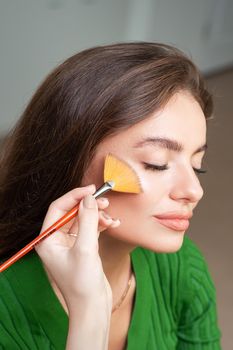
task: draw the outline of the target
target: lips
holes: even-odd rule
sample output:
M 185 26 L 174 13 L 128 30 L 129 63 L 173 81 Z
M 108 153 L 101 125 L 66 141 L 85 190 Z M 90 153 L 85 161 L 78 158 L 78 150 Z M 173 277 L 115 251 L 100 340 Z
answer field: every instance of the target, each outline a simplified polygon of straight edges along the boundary
M 158 215 L 154 216 L 154 217 L 158 222 L 164 226 L 176 231 L 184 231 L 188 229 L 190 222 L 189 224 L 189 220 L 192 216 L 192 213 L 180 214 L 182 213 L 172 213 L 168 214 Z

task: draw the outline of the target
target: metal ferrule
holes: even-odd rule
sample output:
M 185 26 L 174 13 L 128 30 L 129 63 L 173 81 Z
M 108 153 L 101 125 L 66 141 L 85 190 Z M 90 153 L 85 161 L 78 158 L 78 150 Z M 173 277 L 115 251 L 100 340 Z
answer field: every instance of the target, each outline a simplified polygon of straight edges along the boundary
M 109 182 L 106 182 L 98 189 L 96 191 L 93 195 L 94 198 L 98 198 L 99 197 L 105 193 L 111 190 L 112 190 L 115 185 L 116 184 L 112 181 L 107 181 Z

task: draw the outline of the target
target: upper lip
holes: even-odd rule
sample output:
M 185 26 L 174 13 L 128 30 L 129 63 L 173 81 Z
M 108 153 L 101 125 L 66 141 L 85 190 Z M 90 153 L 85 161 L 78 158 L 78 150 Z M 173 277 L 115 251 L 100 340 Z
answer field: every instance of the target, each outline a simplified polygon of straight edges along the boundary
M 184 219 L 182 220 L 186 219 L 186 220 L 190 219 L 193 215 L 193 213 L 191 212 L 187 213 L 186 211 L 186 213 L 182 212 L 168 212 L 163 214 L 153 215 L 157 218 L 162 219 Z

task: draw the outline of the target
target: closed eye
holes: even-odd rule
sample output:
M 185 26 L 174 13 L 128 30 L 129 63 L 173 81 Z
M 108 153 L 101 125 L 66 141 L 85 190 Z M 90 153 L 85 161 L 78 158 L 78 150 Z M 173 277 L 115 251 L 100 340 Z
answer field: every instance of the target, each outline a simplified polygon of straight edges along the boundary
M 199 168 L 201 169 L 193 168 L 194 171 L 199 174 L 203 174 L 207 173 L 207 170 L 203 169 Z
M 161 166 L 153 164 L 143 162 L 144 165 L 146 170 L 152 170 L 156 171 L 154 170 L 160 171 L 167 170 L 168 168 L 167 164 Z
M 146 170 L 159 171 L 163 171 L 169 169 L 169 168 L 167 164 L 163 165 L 157 165 L 143 162 L 144 166 Z M 201 169 L 202 168 L 198 169 L 193 167 L 193 170 L 198 174 L 202 174 L 207 173 L 207 170 Z

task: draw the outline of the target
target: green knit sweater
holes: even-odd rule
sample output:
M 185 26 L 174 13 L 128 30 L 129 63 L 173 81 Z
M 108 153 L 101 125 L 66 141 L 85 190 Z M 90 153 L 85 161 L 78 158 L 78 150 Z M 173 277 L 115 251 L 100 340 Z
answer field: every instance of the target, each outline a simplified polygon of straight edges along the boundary
M 127 339 L 127 350 L 217 350 L 221 349 L 220 342 L 220 332 L 217 325 L 215 297 L 215 289 L 205 261 L 197 246 L 186 236 L 182 247 L 177 253 L 165 254 L 158 254 L 142 248 L 135 249 L 131 254 L 132 265 L 136 276 L 136 294 L 133 312 Z M 33 251 L 6 270 L 0 274 L 0 349 L 9 350 L 53 350 L 65 350 L 68 327 L 68 318 L 51 287 L 38 255 Z

